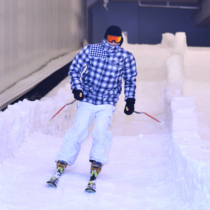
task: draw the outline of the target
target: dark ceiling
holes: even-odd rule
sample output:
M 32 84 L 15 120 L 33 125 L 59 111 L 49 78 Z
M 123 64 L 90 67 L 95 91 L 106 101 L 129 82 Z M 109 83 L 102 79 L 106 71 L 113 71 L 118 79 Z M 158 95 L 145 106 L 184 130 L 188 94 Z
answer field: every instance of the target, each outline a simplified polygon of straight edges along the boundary
M 141 0 L 141 3 L 168 3 L 166 2 L 173 3 L 188 4 L 195 4 L 199 2 L 199 0 Z M 110 0 L 113 1 L 119 1 L 123 2 L 121 1 L 126 1 L 135 2 L 135 1 L 137 2 L 138 0 Z

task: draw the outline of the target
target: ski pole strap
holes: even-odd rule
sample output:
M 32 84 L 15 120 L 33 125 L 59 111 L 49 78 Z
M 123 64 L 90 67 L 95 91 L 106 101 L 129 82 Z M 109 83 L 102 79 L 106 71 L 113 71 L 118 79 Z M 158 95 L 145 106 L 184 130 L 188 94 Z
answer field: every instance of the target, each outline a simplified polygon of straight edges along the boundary
M 146 114 L 144 112 L 140 112 L 134 111 L 134 113 L 139 114 Z
M 161 122 L 148 114 L 144 112 L 141 112 L 133 111 L 137 114 L 144 114 L 158 122 L 161 123 Z
M 72 101 L 72 102 L 65 105 L 65 106 L 73 104 L 76 100 Z

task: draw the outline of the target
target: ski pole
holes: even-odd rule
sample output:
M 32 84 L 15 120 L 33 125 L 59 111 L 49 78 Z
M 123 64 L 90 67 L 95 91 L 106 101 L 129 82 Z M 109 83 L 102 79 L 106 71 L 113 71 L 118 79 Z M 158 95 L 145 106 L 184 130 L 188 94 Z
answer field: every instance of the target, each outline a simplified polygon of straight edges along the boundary
M 148 116 L 158 122 L 162 124 L 164 123 L 162 122 L 161 122 L 148 114 L 144 112 L 140 112 L 134 111 L 134 113 L 139 114 L 144 114 Z M 72 102 L 65 105 L 49 120 L 50 123 L 52 119 L 62 110 L 68 105 L 74 104 L 73 103 L 77 100 L 72 101 Z
M 148 114 L 144 112 L 141 112 L 133 111 L 137 114 L 144 114 L 148 116 L 158 122 L 162 124 L 164 123 L 162 122 L 161 122 Z
M 65 105 L 52 117 L 49 121 L 49 124 L 53 118 L 62 110 L 68 105 L 74 104 L 73 103 L 77 100 L 72 101 L 72 102 Z

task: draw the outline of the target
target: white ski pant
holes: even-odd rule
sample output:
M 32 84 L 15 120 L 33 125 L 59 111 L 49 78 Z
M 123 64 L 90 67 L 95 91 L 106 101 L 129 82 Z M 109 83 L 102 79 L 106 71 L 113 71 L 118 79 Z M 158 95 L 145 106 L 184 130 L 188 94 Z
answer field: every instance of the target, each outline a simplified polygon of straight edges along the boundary
M 64 136 L 61 148 L 56 157 L 56 161 L 61 160 L 66 161 L 69 165 L 73 165 L 79 153 L 81 147 L 81 143 L 89 136 L 89 127 L 95 118 L 94 127 L 92 134 L 93 138 L 92 147 L 90 153 L 90 160 L 93 160 L 99 162 L 103 165 L 108 162 L 108 154 L 111 146 L 112 140 L 112 133 L 108 129 L 111 124 L 112 116 L 113 112 L 115 111 L 115 107 L 111 105 L 107 104 L 103 105 L 94 105 L 89 103 L 83 102 L 79 102 L 77 105 L 77 114 L 74 121 L 74 125 L 68 130 Z

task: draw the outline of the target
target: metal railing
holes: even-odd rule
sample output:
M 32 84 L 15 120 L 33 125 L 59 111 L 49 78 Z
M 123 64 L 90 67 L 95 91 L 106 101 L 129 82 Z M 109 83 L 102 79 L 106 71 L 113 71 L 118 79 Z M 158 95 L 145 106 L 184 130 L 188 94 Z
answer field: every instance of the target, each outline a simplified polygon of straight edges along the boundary
M 179 9 L 188 9 L 197 10 L 201 9 L 199 7 L 191 6 L 182 6 L 170 5 L 169 1 L 168 0 L 166 5 L 159 5 L 147 4 L 143 4 L 142 5 L 141 0 L 138 0 L 138 5 L 141 7 L 149 7 L 160 8 L 164 8 Z

